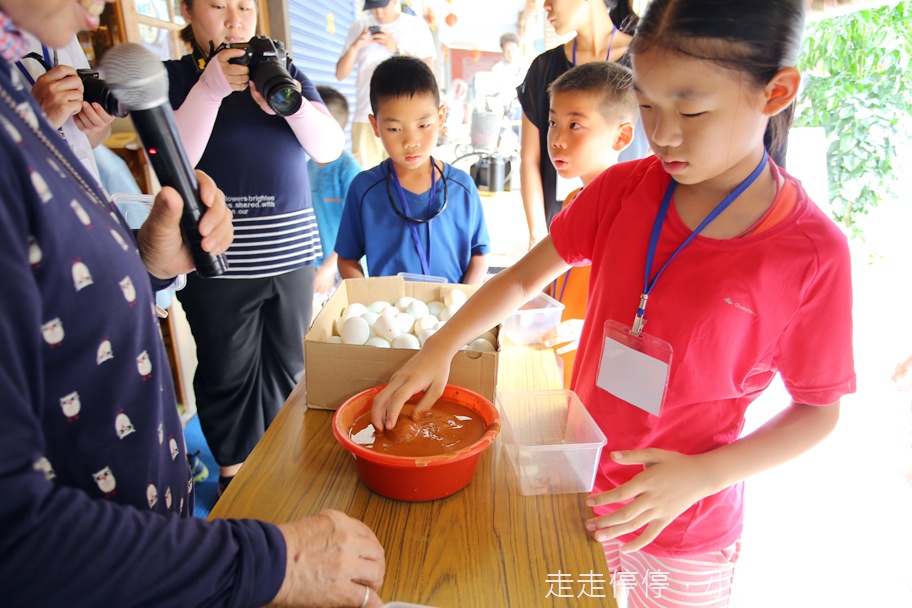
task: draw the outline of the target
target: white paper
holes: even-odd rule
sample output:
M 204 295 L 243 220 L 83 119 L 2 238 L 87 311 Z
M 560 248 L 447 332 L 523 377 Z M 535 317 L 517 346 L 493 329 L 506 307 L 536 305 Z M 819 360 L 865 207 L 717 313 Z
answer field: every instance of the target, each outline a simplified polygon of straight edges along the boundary
M 664 396 L 669 369 L 669 364 L 606 337 L 597 380 L 597 386 L 617 397 L 654 415 L 659 416 Z

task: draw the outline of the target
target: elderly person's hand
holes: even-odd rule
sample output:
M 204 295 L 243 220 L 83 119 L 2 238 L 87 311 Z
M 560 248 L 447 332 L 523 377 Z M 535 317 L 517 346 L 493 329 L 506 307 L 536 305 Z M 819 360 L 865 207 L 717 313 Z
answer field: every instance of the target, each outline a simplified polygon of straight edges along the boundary
M 194 269 L 193 261 L 181 235 L 180 222 L 183 211 L 183 201 L 174 189 L 167 187 L 157 196 L 150 215 L 139 231 L 137 238 L 140 254 L 148 270 L 153 276 L 164 279 L 187 273 Z M 201 245 L 203 250 L 216 255 L 224 253 L 233 240 L 232 212 L 226 207 L 224 195 L 204 172 L 196 171 L 202 203 L 207 207 L 199 222 L 199 231 L 202 238 Z
M 384 579 L 385 569 L 385 551 L 368 526 L 338 511 L 325 510 L 298 521 L 279 525 L 287 543 L 287 567 L 284 581 L 273 603 L 299 607 L 322 607 L 349 606 L 355 608 L 379 608 L 384 604 L 378 593 Z
M 73 67 L 64 65 L 58 65 L 37 78 L 32 88 L 32 95 L 47 116 L 53 128 L 59 128 L 72 116 L 80 112 L 83 108 L 83 101 L 84 87 L 81 79 Z

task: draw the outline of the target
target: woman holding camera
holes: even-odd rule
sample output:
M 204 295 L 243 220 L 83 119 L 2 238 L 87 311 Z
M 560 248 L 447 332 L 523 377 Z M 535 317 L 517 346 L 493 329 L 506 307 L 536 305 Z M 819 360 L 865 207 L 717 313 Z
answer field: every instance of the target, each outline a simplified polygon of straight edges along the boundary
M 189 276 L 187 287 L 178 293 L 196 341 L 198 363 L 194 385 L 201 426 L 220 469 L 219 492 L 227 486 L 303 374 L 303 337 L 312 317 L 314 260 L 321 252 L 306 169 L 307 154 L 322 164 L 336 159 L 343 150 L 345 136 L 308 78 L 285 59 L 281 44 L 255 35 L 257 16 L 255 0 L 224 0 L 218 3 L 181 0 L 182 15 L 188 24 L 181 35 L 193 51 L 179 60 L 165 62 L 170 77 L 170 101 L 191 164 L 211 175 L 226 195 L 226 202 L 233 212 L 236 238 L 227 252 L 229 271 L 215 280 Z M 263 94 L 278 91 L 268 104 Z

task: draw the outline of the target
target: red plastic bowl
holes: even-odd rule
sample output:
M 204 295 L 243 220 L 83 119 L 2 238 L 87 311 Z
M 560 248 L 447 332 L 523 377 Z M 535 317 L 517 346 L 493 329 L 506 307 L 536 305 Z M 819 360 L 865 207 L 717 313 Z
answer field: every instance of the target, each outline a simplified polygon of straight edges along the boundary
M 359 477 L 365 485 L 378 494 L 394 499 L 413 502 L 433 500 L 452 495 L 469 484 L 476 471 L 481 452 L 493 442 L 500 430 L 500 419 L 498 411 L 490 401 L 475 392 L 448 384 L 441 398 L 466 407 L 480 414 L 486 425 L 486 432 L 478 441 L 460 450 L 443 455 L 424 457 L 408 457 L 383 454 L 366 448 L 352 441 L 349 436 L 353 422 L 372 406 L 374 396 L 384 389 L 381 385 L 356 394 L 341 405 L 333 417 L 333 432 L 337 440 L 354 456 Z

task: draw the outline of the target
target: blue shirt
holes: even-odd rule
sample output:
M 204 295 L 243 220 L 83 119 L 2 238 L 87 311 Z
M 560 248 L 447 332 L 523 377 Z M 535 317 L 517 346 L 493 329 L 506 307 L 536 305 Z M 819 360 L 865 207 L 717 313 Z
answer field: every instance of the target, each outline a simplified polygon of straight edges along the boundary
M 392 207 L 393 201 L 401 211 L 403 207 L 389 170 L 389 160 L 358 175 L 349 188 L 335 247 L 339 257 L 356 260 L 366 256 L 370 276 L 391 276 L 403 272 L 424 275 L 415 241 L 407 221 L 398 216 Z M 429 192 L 416 194 L 404 189 L 412 217 L 429 217 L 442 208 L 445 198 L 448 202 L 445 210 L 429 222 L 416 224 L 420 245 L 429 251 L 430 274 L 446 278 L 451 283 L 461 283 L 466 273 L 472 256 L 487 254 L 491 247 L 480 198 L 475 184 L 465 172 L 444 163 L 443 179 L 438 174 L 435 200 L 429 202 Z
M 322 166 L 312 159 L 308 159 L 307 166 L 311 186 L 313 207 L 316 214 L 320 238 L 324 254 L 317 261 L 318 267 L 328 253 L 334 251 L 336 238 L 341 221 L 345 199 L 351 182 L 361 171 L 360 165 L 350 153 L 345 152 L 337 159 Z

